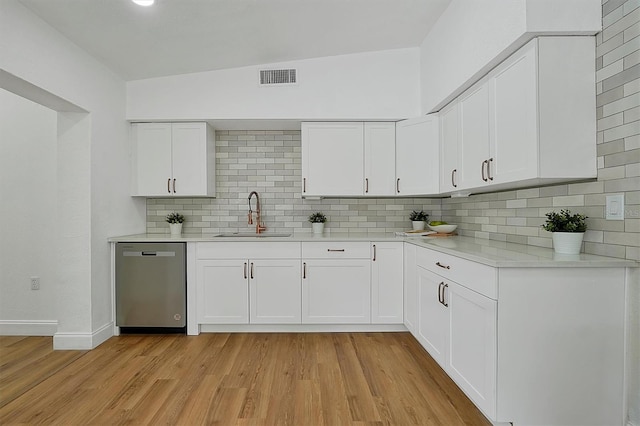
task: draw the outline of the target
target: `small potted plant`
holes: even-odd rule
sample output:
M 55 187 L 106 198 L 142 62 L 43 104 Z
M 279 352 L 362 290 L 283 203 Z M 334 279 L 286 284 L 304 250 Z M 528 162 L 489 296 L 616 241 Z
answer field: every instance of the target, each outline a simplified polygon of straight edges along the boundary
M 182 231 L 182 225 L 186 218 L 180 213 L 172 212 L 166 216 L 166 220 L 169 224 L 171 236 L 180 236 Z
M 311 214 L 308 219 L 312 225 L 313 233 L 316 234 L 322 234 L 324 230 L 324 225 L 327 220 L 327 218 L 324 214 L 320 212 L 316 212 Z
M 424 230 L 429 215 L 422 210 L 418 211 L 414 210 L 410 213 L 409 217 L 412 223 L 413 230 Z
M 570 210 L 563 209 L 558 213 L 554 211 L 545 214 L 547 219 L 541 227 L 547 231 L 552 232 L 552 237 L 554 252 L 562 254 L 576 254 L 580 253 L 583 238 L 587 227 L 585 222 L 586 216 L 579 214 L 571 214 Z

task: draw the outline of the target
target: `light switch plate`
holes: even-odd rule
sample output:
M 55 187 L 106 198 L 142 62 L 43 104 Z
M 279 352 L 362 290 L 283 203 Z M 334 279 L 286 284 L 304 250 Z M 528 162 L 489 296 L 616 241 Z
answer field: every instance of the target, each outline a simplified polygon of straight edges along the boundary
M 618 194 L 611 194 L 606 196 L 606 220 L 624 220 L 624 193 Z

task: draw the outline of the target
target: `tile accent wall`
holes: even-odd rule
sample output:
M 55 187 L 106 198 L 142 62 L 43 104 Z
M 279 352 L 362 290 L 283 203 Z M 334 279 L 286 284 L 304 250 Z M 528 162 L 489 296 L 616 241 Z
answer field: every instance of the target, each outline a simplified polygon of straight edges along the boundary
M 552 247 L 551 234 L 539 227 L 544 221 L 546 212 L 564 208 L 587 215 L 588 230 L 585 236 L 583 252 L 613 257 L 640 260 L 640 2 L 633 0 L 604 0 L 603 5 L 603 31 L 596 36 L 597 132 L 597 154 L 598 174 L 597 181 L 470 196 L 466 198 L 443 199 L 443 220 L 458 224 L 460 234 L 484 238 L 547 247 Z M 625 193 L 625 221 L 605 220 L 605 208 L 606 194 Z
M 207 234 L 223 232 L 251 232 L 255 227 L 247 224 L 248 194 L 255 189 L 260 194 L 263 218 L 268 230 L 274 232 L 311 232 L 311 225 L 306 219 L 312 212 L 321 211 L 329 217 L 324 230 L 331 232 L 384 232 L 410 229 L 409 213 L 415 209 L 424 209 L 434 219 L 440 219 L 441 200 L 420 198 L 354 198 L 307 200 L 301 198 L 301 131 L 216 131 L 216 177 L 217 181 L 216 198 L 147 199 L 147 232 L 154 234 L 168 233 L 168 226 L 164 219 L 167 213 L 177 210 L 186 216 L 183 233 Z

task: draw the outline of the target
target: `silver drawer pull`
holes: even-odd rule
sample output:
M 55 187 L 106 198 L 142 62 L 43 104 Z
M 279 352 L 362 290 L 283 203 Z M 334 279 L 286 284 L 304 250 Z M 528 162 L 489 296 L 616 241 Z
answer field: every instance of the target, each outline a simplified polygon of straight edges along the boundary
M 450 269 L 450 266 L 441 264 L 440 262 L 436 262 L 435 264 L 440 267 L 446 269 Z
M 345 249 L 329 249 L 326 251 L 331 252 L 345 252 Z

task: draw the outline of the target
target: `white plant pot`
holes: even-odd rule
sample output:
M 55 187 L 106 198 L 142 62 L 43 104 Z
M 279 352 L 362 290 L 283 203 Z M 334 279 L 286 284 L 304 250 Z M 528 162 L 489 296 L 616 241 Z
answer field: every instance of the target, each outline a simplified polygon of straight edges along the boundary
M 417 231 L 425 229 L 426 223 L 425 221 L 412 221 L 413 230 Z
M 322 234 L 324 230 L 324 223 L 312 223 L 313 234 Z
M 553 247 L 555 252 L 561 254 L 579 254 L 581 250 L 582 240 L 583 242 L 584 233 L 560 232 L 553 232 L 552 235 Z
M 171 236 L 175 236 L 179 237 L 181 235 L 182 231 L 182 223 L 169 223 L 170 231 Z

